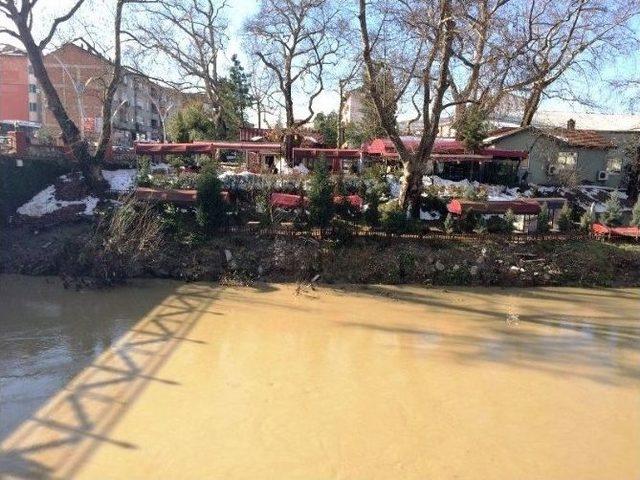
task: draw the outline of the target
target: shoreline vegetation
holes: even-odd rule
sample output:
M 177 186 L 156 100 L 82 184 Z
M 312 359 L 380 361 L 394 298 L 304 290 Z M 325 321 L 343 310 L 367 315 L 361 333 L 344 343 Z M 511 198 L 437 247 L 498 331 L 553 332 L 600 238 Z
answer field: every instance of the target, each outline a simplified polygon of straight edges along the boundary
M 320 239 L 302 235 L 264 235 L 248 233 L 226 233 L 198 239 L 167 235 L 152 221 L 141 221 L 137 215 L 118 215 L 116 220 L 99 221 L 97 226 L 87 221 L 64 223 L 38 230 L 25 225 L 3 229 L 1 233 L 0 273 L 61 276 L 66 286 L 100 287 L 116 285 L 136 277 L 168 278 L 189 281 L 212 281 L 238 285 L 258 282 L 350 284 L 417 284 L 439 286 L 499 286 L 522 287 L 545 286 L 620 287 L 640 287 L 640 245 L 609 243 L 590 239 L 570 240 L 541 240 L 525 243 L 510 242 L 496 238 L 441 238 L 413 239 L 393 237 L 324 238 Z
M 349 284 L 412 284 L 442 286 L 604 286 L 627 287 L 640 286 L 640 244 L 606 243 L 590 237 L 582 223 L 580 201 L 565 202 L 555 230 L 546 207 L 536 217 L 538 228 L 532 233 L 514 233 L 515 221 L 512 215 L 483 216 L 472 211 L 455 219 L 447 213 L 446 202 L 451 198 L 472 198 L 489 194 L 484 186 L 455 183 L 427 191 L 421 211 L 428 213 L 428 220 L 409 219 L 398 207 L 388 175 L 374 170 L 356 186 L 347 187 L 342 176 L 331 177 L 323 167 L 299 181 L 298 194 L 275 193 L 302 203 L 283 208 L 273 204 L 272 188 L 265 188 L 255 176 L 240 175 L 249 184 L 230 189 L 228 173 L 220 174 L 215 165 L 205 165 L 195 177 L 196 204 L 136 200 L 133 190 L 149 177 L 145 170 L 117 170 L 108 176 L 114 193 L 102 199 L 90 197 L 78 173 L 62 176 L 17 210 L 18 218 L 1 231 L 0 272 L 34 275 L 59 275 L 67 286 L 99 287 L 116 285 L 137 277 L 169 278 L 187 281 L 213 281 L 231 284 L 250 284 L 255 282 Z M 364 200 L 364 209 L 336 199 L 348 199 L 350 194 Z M 618 202 L 616 222 L 623 215 Z M 493 190 L 490 195 L 507 195 Z

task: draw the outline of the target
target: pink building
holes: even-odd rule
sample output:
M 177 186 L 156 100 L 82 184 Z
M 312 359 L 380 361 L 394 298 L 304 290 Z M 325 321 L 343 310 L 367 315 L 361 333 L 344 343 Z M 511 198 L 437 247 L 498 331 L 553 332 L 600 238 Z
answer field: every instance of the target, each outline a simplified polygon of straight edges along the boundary
M 0 45 L 0 121 L 24 121 L 39 122 L 41 118 L 35 77 L 30 73 L 30 66 L 25 52 L 15 47 L 8 45 Z

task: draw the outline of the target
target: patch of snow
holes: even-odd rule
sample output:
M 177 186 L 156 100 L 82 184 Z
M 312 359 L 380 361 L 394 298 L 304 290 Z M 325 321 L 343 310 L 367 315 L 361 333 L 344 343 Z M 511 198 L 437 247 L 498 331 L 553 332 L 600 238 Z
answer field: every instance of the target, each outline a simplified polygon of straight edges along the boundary
M 233 171 L 225 171 L 218 175 L 219 180 L 224 180 L 229 178 L 242 177 L 246 179 L 254 177 L 259 177 L 259 175 L 248 171 L 243 171 L 239 173 L 237 173 Z
M 163 162 L 158 162 L 160 163 L 152 164 L 150 168 L 152 172 L 160 172 L 169 173 L 172 169 L 171 165 L 168 164 Z
M 557 192 L 558 191 L 558 187 L 552 186 L 537 186 L 537 189 L 539 193 L 544 194 L 553 194 Z
M 517 188 L 508 188 L 504 186 L 500 185 L 485 185 L 483 186 L 487 193 L 487 199 L 490 201 L 509 200 L 513 200 L 519 198 L 520 194 L 517 192 Z
M 293 172 L 305 176 L 303 175 L 308 175 L 310 171 L 309 170 L 304 164 L 300 164 L 298 165 L 293 167 Z
M 435 210 L 429 211 L 420 210 L 420 219 L 422 220 L 431 221 L 438 220 L 442 217 L 440 212 Z
M 401 183 L 399 179 L 393 175 L 387 173 L 386 180 L 389 187 L 390 197 L 393 198 L 398 198 L 400 193 Z
M 36 195 L 28 202 L 17 209 L 17 213 L 25 216 L 38 218 L 56 211 L 71 205 L 84 205 L 85 209 L 77 214 L 79 215 L 93 215 L 95 209 L 100 199 L 90 195 L 80 200 L 70 201 L 57 200 L 55 197 L 55 185 L 50 185 Z
M 111 190 L 118 192 L 128 192 L 134 188 L 137 173 L 137 169 L 121 169 L 117 170 L 102 170 L 103 176 L 108 183 Z

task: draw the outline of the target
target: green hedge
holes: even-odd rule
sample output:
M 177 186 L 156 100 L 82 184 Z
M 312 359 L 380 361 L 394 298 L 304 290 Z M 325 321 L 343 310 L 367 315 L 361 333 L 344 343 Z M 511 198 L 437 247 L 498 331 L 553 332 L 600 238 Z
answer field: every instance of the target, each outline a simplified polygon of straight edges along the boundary
M 63 158 L 41 159 L 23 159 L 24 167 L 16 167 L 16 159 L 11 157 L 0 157 L 0 223 L 6 223 L 10 216 L 14 215 L 16 209 L 29 200 L 36 194 L 47 186 L 53 183 L 57 177 L 71 171 L 72 167 L 69 161 Z

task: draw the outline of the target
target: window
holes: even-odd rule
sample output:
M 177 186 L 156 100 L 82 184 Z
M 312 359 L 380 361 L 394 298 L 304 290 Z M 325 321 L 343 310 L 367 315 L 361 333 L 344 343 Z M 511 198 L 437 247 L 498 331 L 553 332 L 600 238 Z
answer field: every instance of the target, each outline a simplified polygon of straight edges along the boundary
M 576 167 L 577 161 L 577 152 L 559 152 L 558 155 L 557 162 L 558 168 L 563 169 L 571 169 Z
M 32 93 L 37 93 L 37 88 L 35 84 L 29 84 L 29 92 Z
M 29 111 L 32 112 L 37 112 L 37 103 L 31 102 L 29 102 Z
M 608 173 L 613 174 L 620 174 L 622 170 L 622 158 L 616 157 L 612 158 L 607 159 L 607 165 L 606 169 Z

